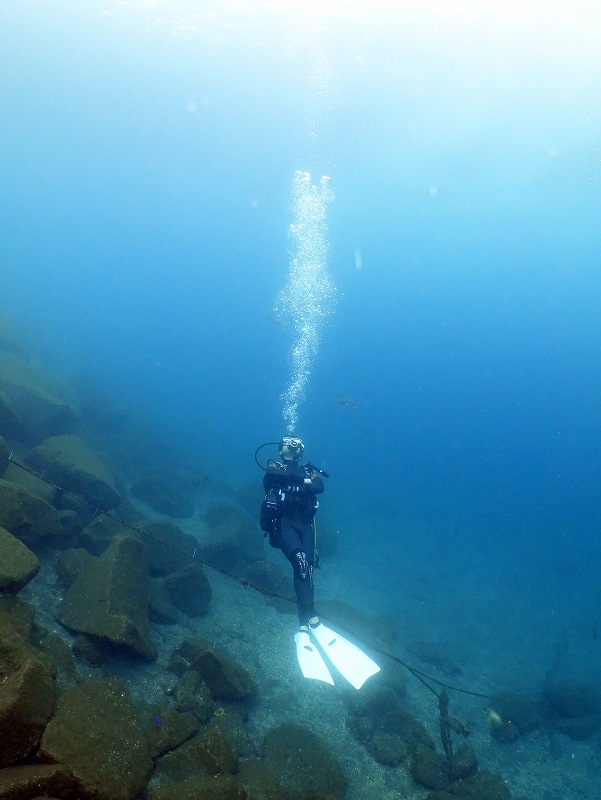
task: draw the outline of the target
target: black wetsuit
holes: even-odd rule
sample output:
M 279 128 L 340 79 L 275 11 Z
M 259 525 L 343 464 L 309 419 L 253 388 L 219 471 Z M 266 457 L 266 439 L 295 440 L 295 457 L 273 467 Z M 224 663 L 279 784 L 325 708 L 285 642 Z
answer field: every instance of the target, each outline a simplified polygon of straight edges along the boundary
M 263 481 L 266 497 L 277 502 L 277 524 L 279 528 L 279 546 L 292 565 L 294 574 L 294 586 L 297 598 L 299 617 L 301 625 L 305 625 L 311 617 L 316 616 L 314 606 L 313 573 L 315 553 L 313 520 L 318 506 L 316 495 L 323 492 L 324 484 L 321 478 L 315 474 L 310 466 L 304 466 L 292 461 L 282 463 L 269 461 Z M 305 479 L 310 479 L 310 483 L 305 483 Z

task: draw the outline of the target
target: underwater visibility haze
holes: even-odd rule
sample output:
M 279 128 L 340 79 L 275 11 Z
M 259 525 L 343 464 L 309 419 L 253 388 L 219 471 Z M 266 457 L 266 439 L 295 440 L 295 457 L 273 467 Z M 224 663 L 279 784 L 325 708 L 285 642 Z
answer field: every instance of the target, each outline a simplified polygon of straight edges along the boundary
M 121 454 L 142 464 L 133 423 L 153 439 L 153 469 L 206 479 L 206 493 L 256 485 L 260 504 L 262 476 L 253 459 L 255 448 L 289 433 L 303 438 L 306 457 L 329 473 L 317 520 L 336 540 L 336 550 L 316 576 L 316 596 L 343 601 L 369 615 L 395 620 L 397 653 L 410 661 L 424 655 L 423 640 L 441 644 L 462 667 L 449 681 L 481 692 L 534 691 L 549 674 L 601 697 L 600 597 L 601 287 L 601 11 L 596 3 L 484 2 L 194 2 L 190 0 L 31 0 L 2 4 L 2 78 L 1 306 L 49 374 L 103 397 L 107 441 L 119 435 Z M 601 756 L 599 730 L 579 741 L 553 731 L 551 748 L 522 739 L 520 753 L 489 737 L 481 713 L 472 724 L 487 734 L 483 755 L 521 799 L 537 783 L 537 797 L 590 798 Z

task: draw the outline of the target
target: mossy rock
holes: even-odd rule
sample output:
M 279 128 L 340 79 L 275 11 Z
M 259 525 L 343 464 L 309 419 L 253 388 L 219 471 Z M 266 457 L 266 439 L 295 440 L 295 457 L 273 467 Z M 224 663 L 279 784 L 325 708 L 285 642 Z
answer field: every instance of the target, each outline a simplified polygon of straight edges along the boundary
M 48 438 L 26 455 L 25 463 L 33 468 L 44 478 L 51 481 L 64 489 L 77 495 L 83 500 L 102 511 L 109 511 L 119 504 L 121 495 L 116 486 L 116 479 L 111 471 L 80 437 L 73 435 L 61 435 Z
M 133 654 L 149 660 L 157 659 L 157 649 L 151 638 L 148 614 L 148 574 L 145 547 L 135 537 L 116 538 L 102 556 L 87 561 L 82 567 L 66 594 L 57 612 L 58 621 L 70 629 L 124 649 Z
M 342 769 L 320 738 L 302 726 L 289 723 L 277 727 L 269 731 L 264 739 L 265 764 L 283 786 L 290 791 L 295 791 L 304 796 L 311 793 L 322 792 L 342 796 L 344 795 L 346 780 Z
M 4 528 L 0 527 L 0 592 L 7 592 L 15 595 L 36 576 L 40 568 L 40 563 L 34 554 L 21 542 Z
M 78 785 L 77 797 L 93 797 L 97 800 L 134 800 L 145 787 L 153 768 L 147 741 L 139 725 L 129 690 L 124 682 L 116 678 L 105 678 L 87 682 L 67 691 L 60 697 L 54 716 L 44 731 L 38 757 L 42 762 L 62 764 L 69 768 Z
M 209 687 L 214 699 L 239 700 L 248 698 L 258 693 L 258 686 L 252 677 L 242 666 L 226 655 L 212 647 L 210 643 L 200 637 L 195 637 L 183 641 L 172 653 L 169 663 L 169 670 L 181 676 L 188 670 L 197 671 Z
M 3 402 L 0 402 L 0 407 L 7 406 L 11 410 L 17 421 L 19 436 L 25 437 L 29 441 L 40 441 L 50 436 L 61 434 L 73 429 L 80 419 L 78 411 L 73 400 L 64 389 L 51 381 L 48 376 L 32 364 L 15 354 L 0 350 L 0 391 Z M 14 432 L 5 430 L 10 436 Z

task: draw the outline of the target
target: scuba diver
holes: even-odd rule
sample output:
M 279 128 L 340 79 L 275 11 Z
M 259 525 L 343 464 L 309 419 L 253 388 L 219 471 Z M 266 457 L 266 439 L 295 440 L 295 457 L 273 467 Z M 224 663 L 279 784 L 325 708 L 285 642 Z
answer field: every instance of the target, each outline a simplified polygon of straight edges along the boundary
M 313 572 L 317 562 L 315 515 L 319 505 L 318 495 L 324 492 L 324 483 L 320 476 L 328 477 L 327 473 L 310 463 L 300 465 L 304 449 L 302 439 L 288 434 L 279 441 L 279 452 L 282 462 L 269 459 L 265 468 L 257 460 L 257 452 L 266 445 L 261 445 L 255 453 L 255 459 L 265 472 L 263 483 L 265 495 L 261 508 L 260 525 L 272 546 L 280 548 L 292 566 L 300 627 L 295 636 L 297 658 L 304 677 L 335 684 L 322 654 L 326 655 L 333 666 L 358 690 L 371 675 L 380 670 L 379 666 L 360 649 L 324 625 L 315 611 L 314 598 Z
M 316 559 L 316 547 L 314 521 L 319 502 L 316 496 L 324 491 L 324 483 L 310 463 L 301 467 L 299 463 L 304 451 L 304 445 L 299 437 L 284 436 L 279 443 L 279 453 L 284 463 L 269 460 L 263 480 L 265 495 L 261 516 L 261 528 L 269 534 L 271 544 L 280 548 L 292 566 L 299 618 L 301 628 L 319 623 L 314 606 L 313 572 Z

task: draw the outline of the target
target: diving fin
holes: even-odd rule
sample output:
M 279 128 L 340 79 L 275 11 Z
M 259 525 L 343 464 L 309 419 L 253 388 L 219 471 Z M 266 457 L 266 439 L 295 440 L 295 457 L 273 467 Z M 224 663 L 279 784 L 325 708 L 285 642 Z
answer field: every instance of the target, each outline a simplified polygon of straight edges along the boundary
M 359 690 L 368 678 L 380 671 L 380 667 L 366 654 L 355 645 L 321 623 L 314 627 L 310 627 L 310 634 L 317 642 L 323 652 L 335 667 L 348 681 L 355 689 Z
M 323 681 L 334 686 L 334 682 L 327 666 L 321 654 L 312 641 L 306 629 L 301 629 L 295 635 L 296 650 L 298 662 L 304 677 Z

